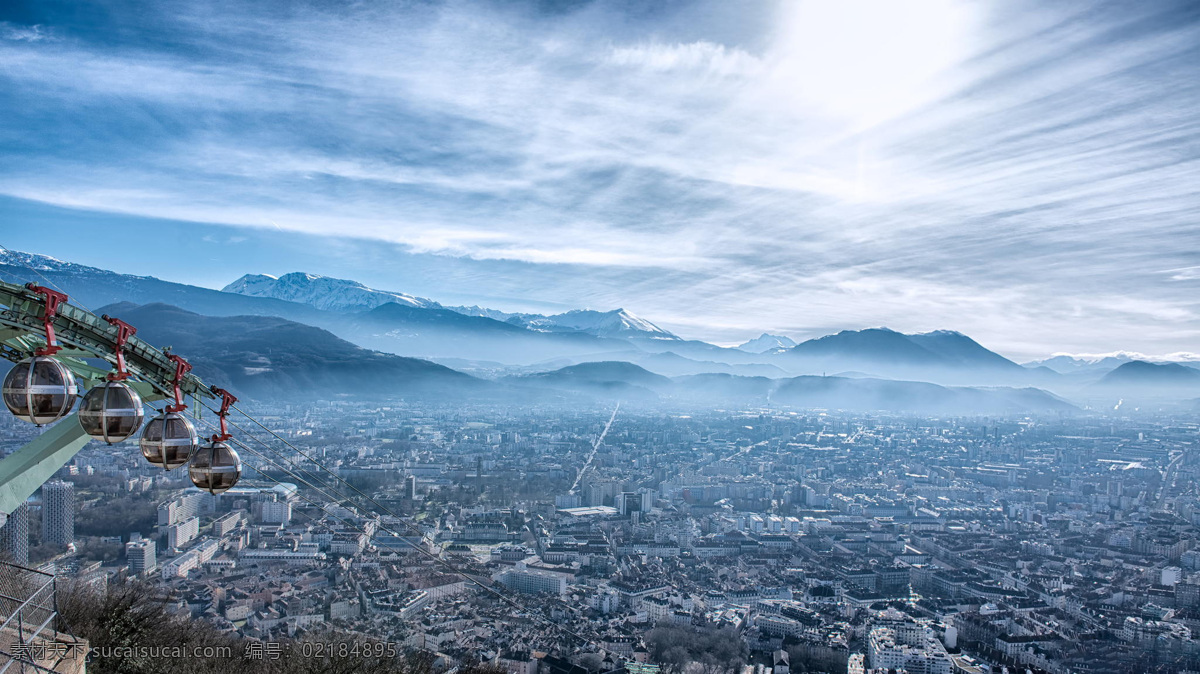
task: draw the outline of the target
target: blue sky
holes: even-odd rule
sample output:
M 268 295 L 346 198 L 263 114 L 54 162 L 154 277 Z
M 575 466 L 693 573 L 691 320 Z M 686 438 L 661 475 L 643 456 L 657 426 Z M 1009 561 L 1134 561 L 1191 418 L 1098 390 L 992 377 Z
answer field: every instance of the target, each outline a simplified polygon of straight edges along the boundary
M 906 331 L 955 328 L 1012 357 L 1128 349 L 1157 355 L 1200 349 L 1200 5 L 1188 2 L 751 2 L 255 3 L 197 2 L 7 2 L 0 11 L 0 245 L 125 271 L 219 287 L 243 273 L 307 270 L 452 302 L 480 303 L 504 309 L 627 308 L 685 336 L 729 344 L 768 330 L 802 338 L 840 329 L 884 325 Z

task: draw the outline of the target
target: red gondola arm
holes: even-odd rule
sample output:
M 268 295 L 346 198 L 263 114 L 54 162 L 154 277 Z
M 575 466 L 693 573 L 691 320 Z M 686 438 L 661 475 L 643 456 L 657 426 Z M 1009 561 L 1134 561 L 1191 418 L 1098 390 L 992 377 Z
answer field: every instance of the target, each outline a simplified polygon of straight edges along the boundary
M 68 296 L 64 293 L 31 283 L 27 283 L 26 287 L 29 291 L 45 296 L 45 308 L 43 320 L 46 339 L 46 345 L 35 350 L 35 356 L 50 356 L 55 354 L 63 348 L 57 344 L 53 326 L 53 321 L 57 314 L 60 304 L 66 302 Z
M 221 406 L 218 414 L 220 421 L 220 433 L 212 436 L 211 442 L 223 442 L 229 440 L 232 436 L 228 432 L 226 418 L 230 408 L 238 399 L 227 391 L 215 386 L 209 387 L 213 393 L 221 398 Z
M 192 367 L 186 360 L 179 356 L 168 353 L 166 357 L 176 364 L 175 376 L 173 382 L 175 404 L 166 408 L 166 413 L 177 413 L 187 409 L 187 405 L 182 402 L 182 394 L 180 386 L 187 373 L 191 371 Z
M 103 314 L 102 318 L 117 328 L 116 346 L 117 366 L 116 372 L 107 374 L 107 381 L 124 381 L 130 376 L 126 369 L 126 364 L 124 356 L 124 347 L 128 339 L 137 332 L 138 329 L 119 319 L 111 317 Z

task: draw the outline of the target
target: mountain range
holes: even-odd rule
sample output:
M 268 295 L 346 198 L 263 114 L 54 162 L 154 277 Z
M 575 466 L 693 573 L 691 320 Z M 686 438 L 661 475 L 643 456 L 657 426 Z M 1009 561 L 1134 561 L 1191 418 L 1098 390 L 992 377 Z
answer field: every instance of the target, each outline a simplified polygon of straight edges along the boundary
M 622 309 L 604 312 L 589 310 L 574 310 L 554 315 L 526 313 L 510 313 L 478 307 L 446 307 L 435 301 L 398 292 L 373 289 L 355 281 L 327 277 L 299 272 L 293 272 L 278 277 L 262 274 L 246 274 L 223 288 L 223 292 L 282 300 L 310 305 L 319 309 L 342 312 L 368 311 L 392 303 L 405 307 L 433 310 L 446 310 L 465 315 L 503 322 L 537 332 L 580 332 L 599 337 L 641 337 L 654 339 L 679 340 L 677 336 Z
M 836 407 L 875 399 L 882 409 L 918 409 L 917 400 L 942 400 L 946 409 L 1011 409 L 1025 403 L 1032 409 L 1061 409 L 1062 400 L 1029 393 L 1036 386 L 1068 397 L 1103 398 L 1163 388 L 1189 390 L 1188 374 L 1200 375 L 1194 368 L 1113 368 L 1075 367 L 1061 357 L 1022 366 L 988 349 L 962 333 L 944 330 L 909 335 L 885 328 L 847 330 L 796 344 L 789 338 L 765 333 L 735 349 L 684 339 L 622 309 L 607 311 L 576 310 L 552 315 L 512 313 L 478 307 L 446 307 L 433 300 L 394 291 L 377 290 L 357 282 L 297 272 L 277 277 L 247 273 L 220 291 L 64 262 L 39 255 L 9 251 L 0 254 L 0 276 L 13 282 L 44 281 L 67 289 L 74 303 L 91 308 L 119 303 L 147 322 L 149 340 L 158 334 L 193 346 L 201 359 L 233 385 L 266 395 L 309 386 L 335 391 L 405 389 L 392 384 L 406 377 L 415 385 L 434 380 L 480 387 L 478 375 L 511 387 L 594 394 L 606 391 L 648 392 L 650 398 L 766 400 Z M 620 362 L 671 381 L 669 386 L 626 376 L 601 381 L 586 373 L 610 368 L 568 369 L 583 364 Z M 202 326 L 220 325 L 222 334 L 207 342 L 179 331 L 165 332 L 174 323 L 204 333 Z M 294 362 L 269 344 L 288 344 L 310 344 Z M 911 405 L 900 404 L 900 390 L 915 396 Z M 349 373 L 341 379 L 324 373 L 340 368 Z M 303 362 L 313 362 L 312 375 L 301 373 Z M 433 360 L 467 370 L 465 374 L 429 361 Z M 244 332 L 246 341 L 237 341 L 233 332 Z M 916 388 L 920 382 L 940 388 Z M 899 382 L 889 390 L 886 379 Z
M 479 391 L 484 382 L 446 367 L 423 360 L 367 350 L 339 338 L 323 329 L 272 316 L 205 316 L 162 303 L 140 305 L 124 302 L 97 308 L 96 313 L 114 315 L 138 327 L 138 337 L 187 357 L 198 375 L 208 383 L 228 388 L 240 395 L 277 398 L 334 397 L 378 394 L 441 393 Z
M 663 398 L 709 405 L 788 405 L 797 407 L 902 413 L 1003 415 L 1033 410 L 1058 413 L 1076 411 L 1076 406 L 1042 390 L 1030 388 L 947 387 L 923 382 L 885 380 L 866 378 L 804 376 L 779 379 L 718 374 L 706 374 L 667 378 L 626 362 L 595 362 L 571 366 L 552 371 L 507 378 L 506 382 L 521 386 L 539 386 L 598 397 L 630 400 Z

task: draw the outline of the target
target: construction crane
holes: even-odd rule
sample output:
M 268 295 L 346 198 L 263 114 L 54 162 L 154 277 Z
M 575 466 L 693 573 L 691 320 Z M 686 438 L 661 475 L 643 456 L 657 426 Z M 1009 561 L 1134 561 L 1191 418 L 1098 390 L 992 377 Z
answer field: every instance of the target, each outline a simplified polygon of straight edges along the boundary
M 236 398 L 222 389 L 206 386 L 181 356 L 159 349 L 136 337 L 136 328 L 114 317 L 100 316 L 68 303 L 65 293 L 31 283 L 23 286 L 0 281 L 0 356 L 16 363 L 4 379 L 2 395 L 6 407 L 18 418 L 40 426 L 54 424 L 34 440 L 0 460 L 0 524 L 93 439 L 113 444 L 131 438 L 144 423 L 143 403 L 170 402 L 145 425 L 139 444 L 143 457 L 168 471 L 189 464 L 188 473 L 196 487 L 217 495 L 235 485 L 241 473 L 241 459 L 229 445 L 225 417 Z M 221 430 L 202 445 L 188 414 L 186 398 L 220 400 Z M 106 360 L 113 368 L 109 371 L 89 364 L 86 359 Z M 82 397 L 78 413 L 72 413 L 76 402 Z

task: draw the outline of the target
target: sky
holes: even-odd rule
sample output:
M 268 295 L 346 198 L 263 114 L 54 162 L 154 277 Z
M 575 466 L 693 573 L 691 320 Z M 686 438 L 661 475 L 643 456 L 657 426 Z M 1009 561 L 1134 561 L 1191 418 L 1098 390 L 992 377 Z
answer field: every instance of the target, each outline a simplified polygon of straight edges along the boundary
M 953 328 L 1014 359 L 1127 350 L 1159 355 L 1200 348 L 1200 2 L 865 1 L 465 2 L 17 2 L 0 6 L 0 245 L 97 266 L 219 288 L 243 274 L 310 271 L 442 301 L 533 311 L 625 308 L 685 337 L 730 345 L 769 331 L 799 339 L 878 325 L 908 332 Z

